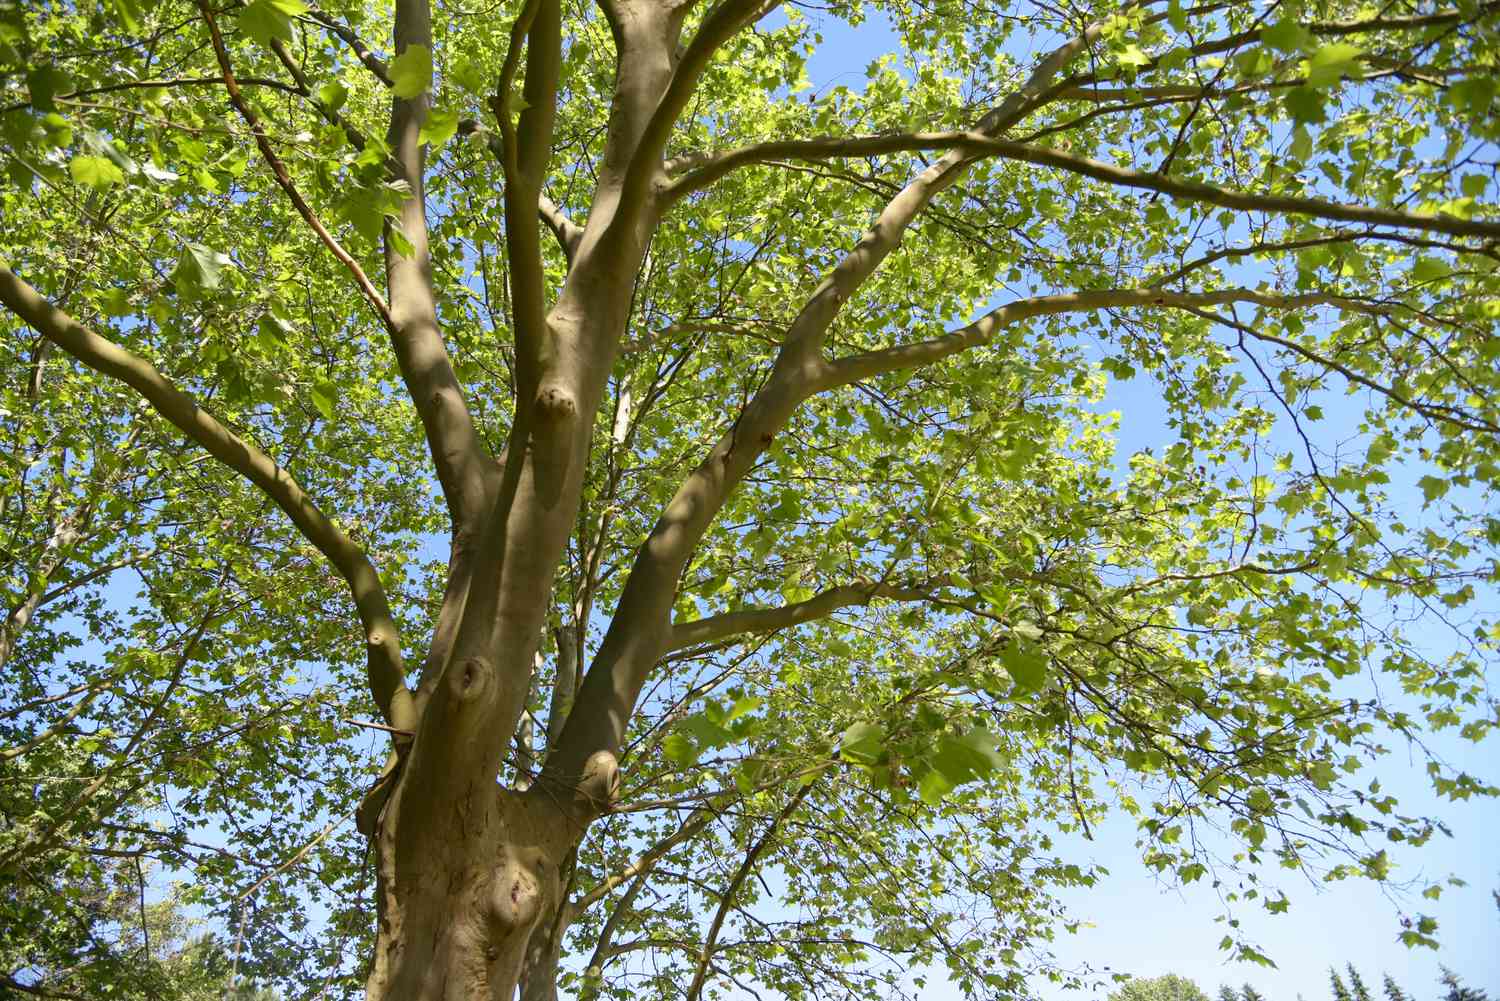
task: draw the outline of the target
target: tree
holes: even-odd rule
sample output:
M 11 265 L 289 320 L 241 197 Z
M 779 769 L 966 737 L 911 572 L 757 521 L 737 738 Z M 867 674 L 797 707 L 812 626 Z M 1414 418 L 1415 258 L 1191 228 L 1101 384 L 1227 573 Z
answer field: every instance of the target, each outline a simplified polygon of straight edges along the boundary
M 17 935 L 12 927 L 3 941 L 4 970 L 25 972 L 25 980 L 7 972 L 0 981 L 0 994 L 6 997 L 116 997 L 133 1001 L 275 1001 L 275 995 L 236 975 L 233 956 L 222 943 L 186 914 L 182 896 L 174 891 L 155 903 L 146 901 L 143 869 L 130 861 L 117 861 L 102 880 L 76 889 L 91 902 L 87 928 L 48 928 L 51 934 Z
M 37 407 L 6 407 L 9 630 L 27 634 L 4 677 L 7 752 L 27 770 L 0 866 L 38 887 L 77 858 L 170 856 L 224 920 L 250 926 L 248 963 L 300 995 L 357 979 L 348 941 L 367 942 L 369 998 L 551 998 L 559 981 L 583 996 L 706 995 L 726 984 L 799 996 L 867 996 L 937 966 L 972 995 L 1018 993 L 1059 920 L 1050 889 L 1096 878 L 1058 843 L 1116 808 L 1138 820 L 1145 864 L 1183 882 L 1238 873 L 1227 906 L 1288 907 L 1262 866 L 1386 880 L 1394 845 L 1420 846 L 1436 831 L 1360 772 L 1391 740 L 1423 753 L 1429 729 L 1480 740 L 1497 722 L 1485 681 L 1498 634 L 1473 607 L 1495 576 L 1500 381 L 1493 105 L 1499 5 L 1272 4 L 834 4 L 827 18 L 889 21 L 901 50 L 871 64 L 866 85 L 802 94 L 818 28 L 798 7 L 740 0 L 529 0 L 509 7 L 265 0 L 0 6 L 6 348 Z M 1114 468 L 1109 385 L 1156 389 L 1166 440 Z M 1431 757 L 1434 787 L 1454 799 L 1497 790 Z M 55 615 L 18 614 L 62 572 L 74 583 Z M 370 872 L 342 821 L 353 813 L 372 854 L 374 921 L 359 906 Z M 390 740 L 384 766 L 368 770 L 355 725 Z M 1416 915 L 1402 940 L 1430 945 L 1436 924 Z M 1240 959 L 1266 958 L 1235 930 L 1223 942 Z M 66 893 L 39 906 L 72 915 L 82 903 Z M 110 623 L 89 634 L 71 607 Z
M 1331 994 L 1335 1001 L 1353 1001 L 1353 997 L 1348 986 L 1346 986 L 1338 970 L 1330 966 L 1329 971 Z
M 1348 991 L 1356 1001 L 1371 1001 L 1370 993 L 1362 978 L 1352 963 L 1347 963 L 1346 968 L 1349 978 L 1349 984 Z
M 1439 981 L 1445 988 L 1444 1001 L 1487 1001 L 1489 995 L 1483 989 L 1470 987 L 1463 983 L 1462 979 L 1451 970 L 1444 967 Z
M 1207 996 L 1192 980 L 1173 974 L 1166 974 L 1157 977 L 1147 978 L 1133 978 L 1108 995 L 1110 1001 L 1208 1001 Z

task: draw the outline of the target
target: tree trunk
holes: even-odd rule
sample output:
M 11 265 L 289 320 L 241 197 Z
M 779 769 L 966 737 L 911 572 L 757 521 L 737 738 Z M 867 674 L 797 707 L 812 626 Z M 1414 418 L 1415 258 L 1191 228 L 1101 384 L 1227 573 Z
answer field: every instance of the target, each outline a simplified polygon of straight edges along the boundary
M 512 1001 L 527 964 L 527 947 L 541 918 L 554 915 L 560 891 L 559 870 L 577 835 L 576 825 L 539 789 L 518 793 L 487 782 L 453 804 L 452 823 L 439 832 L 403 829 L 402 804 L 407 790 L 399 782 L 382 814 L 376 835 L 379 920 L 375 951 L 367 986 L 368 1001 Z M 551 959 L 554 981 L 556 952 Z
M 520 1001 L 557 1001 L 558 969 L 563 939 L 567 926 L 565 922 L 559 920 L 557 906 L 566 907 L 566 903 L 562 902 L 552 908 L 534 930 L 526 955 L 522 979 Z

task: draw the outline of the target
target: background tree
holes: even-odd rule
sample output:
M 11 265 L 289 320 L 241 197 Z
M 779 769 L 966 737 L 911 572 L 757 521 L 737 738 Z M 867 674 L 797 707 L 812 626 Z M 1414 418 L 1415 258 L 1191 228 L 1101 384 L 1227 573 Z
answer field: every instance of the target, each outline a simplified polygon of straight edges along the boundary
M 65 869 L 127 854 L 191 870 L 195 903 L 246 929 L 247 968 L 304 997 L 365 983 L 371 999 L 587 996 L 702 995 L 728 987 L 825 998 L 920 989 L 934 966 L 972 995 L 1020 993 L 1061 921 L 1051 890 L 1096 878 L 1053 843 L 1117 808 L 1138 821 L 1145 864 L 1183 882 L 1241 874 L 1227 908 L 1289 906 L 1267 870 L 1389 879 L 1394 845 L 1420 846 L 1435 832 L 1361 772 L 1392 743 L 1425 755 L 1429 730 L 1480 740 L 1497 721 L 1485 680 L 1498 634 L 1475 604 L 1495 581 L 1498 386 L 1494 103 L 1499 4 L 1229 4 L 834 4 L 828 18 L 889 20 L 900 48 L 871 65 L 865 86 L 803 93 L 819 31 L 799 7 L 741 0 L 532 0 L 506 8 L 257 0 L 245 5 L 0 4 L 7 399 L 6 755 L 23 769 L 6 793 L 2 866 L 49 915 L 78 916 L 86 898 L 36 892 Z M 1116 466 L 1109 386 L 1155 391 L 1167 440 Z M 1454 799 L 1497 790 L 1430 757 L 1434 788 Z M 1430 945 L 1435 923 L 1412 915 L 1402 939 Z M 1241 959 L 1266 958 L 1235 930 L 1222 944 Z
M 1109 994 L 1110 1001 L 1207 1001 L 1207 995 L 1190 979 L 1174 974 L 1167 974 L 1149 978 L 1132 978 Z
M 1443 1001 L 1487 1001 L 1489 995 L 1485 990 L 1468 986 L 1460 977 L 1451 970 L 1444 968 L 1440 981 L 1444 988 Z
M 189 918 L 182 896 L 175 891 L 158 900 L 147 902 L 144 869 L 132 860 L 119 860 L 97 881 L 73 888 L 53 887 L 54 892 L 66 892 L 75 900 L 87 900 L 86 924 L 69 928 L 49 923 L 35 927 L 24 937 L 11 927 L 2 942 L 4 970 L 24 972 L 24 980 L 8 974 L 0 982 L 0 997 L 35 996 L 69 998 L 113 997 L 136 1001 L 275 1001 L 275 994 L 237 975 L 232 948 L 203 927 L 203 921 Z M 22 906 L 23 902 L 10 901 L 8 908 Z

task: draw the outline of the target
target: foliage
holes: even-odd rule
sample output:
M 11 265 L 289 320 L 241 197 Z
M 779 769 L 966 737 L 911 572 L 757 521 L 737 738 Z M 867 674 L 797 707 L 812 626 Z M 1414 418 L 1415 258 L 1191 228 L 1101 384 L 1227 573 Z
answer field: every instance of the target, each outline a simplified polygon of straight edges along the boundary
M 1351 998 L 1357 1001 L 1368 1001 L 1373 996 L 1356 968 L 1351 963 L 1346 965 L 1344 974 L 1330 966 L 1330 993 L 1334 1001 L 1346 1001 Z M 1444 966 L 1439 982 L 1445 988 L 1441 1001 L 1486 1001 L 1488 995 L 1484 990 L 1470 987 L 1456 974 Z M 1413 995 L 1401 987 L 1390 974 L 1382 974 L 1382 989 L 1387 1001 L 1411 1001 Z
M 1487 1001 L 1488 993 L 1482 989 L 1471 987 L 1464 983 L 1460 977 L 1451 970 L 1444 968 L 1440 980 L 1445 989 L 1442 1001 Z
M 11 996 L 4 987 L 46 997 L 105 997 L 134 1001 L 274 1001 L 275 995 L 236 974 L 232 949 L 190 917 L 176 892 L 152 903 L 145 899 L 147 874 L 134 862 L 118 861 L 102 874 L 103 880 L 82 885 L 51 885 L 50 892 L 66 896 L 77 906 L 67 916 L 78 922 L 71 927 L 53 923 L 25 925 L 9 923 L 20 910 L 33 920 L 55 920 L 59 915 L 27 897 L 36 888 L 20 883 L 21 897 L 7 902 L 0 963 L 8 972 L 0 982 L 0 994 Z
M 1135 978 L 1128 981 L 1119 988 L 1109 994 L 1109 1001 L 1208 1001 L 1207 995 L 1191 980 L 1175 974 L 1166 974 L 1150 978 Z
M 0 941 L 54 942 L 54 958 L 5 955 L 5 971 L 62 970 L 106 927 L 111 964 L 126 961 L 133 933 L 99 895 L 130 858 L 186 879 L 183 902 L 246 932 L 243 968 L 295 997 L 355 990 L 371 948 L 374 872 L 397 856 L 390 812 L 434 789 L 431 814 L 400 829 L 437 844 L 439 823 L 483 815 L 439 782 L 555 797 L 580 833 L 552 863 L 561 985 L 585 997 L 668 996 L 742 984 L 796 998 L 894 995 L 946 975 L 972 996 L 1014 996 L 1034 973 L 1082 983 L 1051 964 L 1046 942 L 1069 924 L 1054 894 L 1099 878 L 1074 844 L 1112 811 L 1137 824 L 1143 864 L 1170 879 L 1224 886 L 1226 953 L 1265 963 L 1234 915 L 1291 906 L 1277 877 L 1395 879 L 1402 856 L 1444 831 L 1385 791 L 1373 762 L 1391 750 L 1423 757 L 1436 793 L 1453 801 L 1498 790 L 1427 752 L 1431 738 L 1481 740 L 1494 729 L 1500 413 L 1496 86 L 1500 7 L 1293 0 L 1257 5 L 843 2 L 815 15 L 798 6 L 682 5 L 682 38 L 632 54 L 619 12 L 667 9 L 653 0 L 436 7 L 428 38 L 411 41 L 422 3 L 268 0 L 232 5 L 0 3 L 0 368 L 5 621 L 0 632 L 0 873 L 23 889 L 0 903 Z M 859 79 L 808 89 L 823 26 L 882 23 L 897 40 Z M 443 694 L 477 663 L 495 677 L 478 722 L 448 725 Z M 596 750 L 621 764 L 621 787 L 593 797 L 577 781 Z M 1408 945 L 1434 945 L 1436 922 L 1415 912 L 1395 932 Z M 572 436 L 551 428 L 557 399 L 582 409 Z M 1150 445 L 1116 451 L 1143 424 Z

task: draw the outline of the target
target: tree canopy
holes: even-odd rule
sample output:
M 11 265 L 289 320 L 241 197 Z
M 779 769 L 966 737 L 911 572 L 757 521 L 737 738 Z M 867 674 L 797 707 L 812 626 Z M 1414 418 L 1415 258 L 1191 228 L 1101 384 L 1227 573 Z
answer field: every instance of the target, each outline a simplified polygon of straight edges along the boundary
M 1108 995 L 1110 1001 L 1208 1001 L 1208 996 L 1193 980 L 1174 974 L 1166 974 L 1155 977 L 1130 979 Z
M 0 874 L 0 938 L 8 982 L 84 996 L 141 957 L 133 927 L 105 915 L 91 890 L 134 859 L 178 880 L 182 905 L 217 916 L 244 974 L 294 997 L 505 998 L 680 996 L 762 990 L 793 998 L 896 996 L 946 976 L 972 997 L 1022 996 L 1032 975 L 1081 982 L 1052 963 L 1046 943 L 1069 922 L 1054 893 L 1098 878 L 1089 860 L 1061 849 L 1115 811 L 1138 824 L 1142 863 L 1169 879 L 1220 886 L 1229 955 L 1266 962 L 1234 915 L 1286 909 L 1299 879 L 1400 879 L 1399 859 L 1444 830 L 1382 789 L 1376 759 L 1391 749 L 1423 757 L 1436 793 L 1453 800 L 1500 791 L 1431 752 L 1433 739 L 1482 740 L 1495 726 L 1500 456 L 1500 2 L 1244 3 L 684 0 L 0 2 L 0 410 L 4 617 L 0 633 Z M 813 86 L 808 68 L 873 22 L 896 39 L 863 73 Z M 1391 925 L 1406 945 L 1433 945 L 1436 925 L 1414 902 Z

